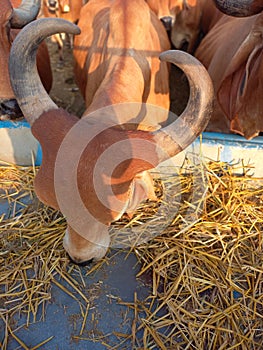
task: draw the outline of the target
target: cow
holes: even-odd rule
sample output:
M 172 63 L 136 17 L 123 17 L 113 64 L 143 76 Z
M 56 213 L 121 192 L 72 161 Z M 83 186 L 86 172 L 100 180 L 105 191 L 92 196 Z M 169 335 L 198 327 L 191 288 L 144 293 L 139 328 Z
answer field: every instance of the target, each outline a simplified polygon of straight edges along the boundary
M 160 34 L 166 31 L 159 20 L 150 10 L 144 0 L 106 0 L 98 2 L 90 0 L 88 8 L 83 7 L 81 16 L 90 11 L 94 14 L 87 20 L 80 18 L 79 25 L 83 33 L 74 42 L 75 49 L 81 57 L 77 62 L 77 73 L 84 76 L 78 78 L 82 92 L 86 98 L 87 108 L 80 119 L 57 106 L 43 88 L 35 69 L 35 50 L 40 40 L 59 32 L 79 34 L 79 27 L 62 19 L 40 19 L 30 24 L 21 32 L 12 46 L 9 65 L 12 86 L 19 104 L 31 126 L 32 133 L 39 141 L 42 147 L 43 159 L 40 169 L 35 178 L 35 191 L 40 200 L 53 208 L 60 209 L 67 219 L 67 229 L 63 241 L 64 247 L 73 261 L 79 263 L 101 258 L 105 255 L 110 244 L 109 226 L 124 213 L 135 209 L 137 205 L 153 191 L 153 184 L 147 171 L 180 152 L 193 142 L 206 126 L 211 114 L 213 99 L 213 90 L 211 80 L 205 68 L 192 56 L 180 51 L 167 50 L 161 53 Z M 188 77 L 190 88 L 190 96 L 188 104 L 183 113 L 171 123 L 163 126 L 163 110 L 167 103 L 161 96 L 167 93 L 167 79 L 166 62 L 170 62 L 180 67 Z M 159 124 L 153 125 L 158 121 L 151 121 L 149 130 L 142 117 L 156 110 L 161 110 Z M 161 62 L 156 61 L 160 53 Z M 169 110 L 165 110 L 166 118 Z
M 224 14 L 217 23 L 204 38 L 195 52 L 195 56 L 205 65 L 213 81 L 216 97 L 215 109 L 207 128 L 207 131 L 215 131 L 227 133 L 237 133 L 243 136 L 247 139 L 251 139 L 257 136 L 263 129 L 263 84 L 262 80 L 263 72 L 263 11 L 252 16 L 241 18 L 234 17 Z M 252 9 L 252 15 L 256 12 Z M 246 14 L 251 13 L 246 10 Z
M 223 15 L 221 11 L 217 9 L 213 1 L 211 0 L 185 0 L 182 9 L 178 15 L 174 24 L 171 31 L 171 41 L 175 48 L 180 49 L 185 49 L 189 53 L 194 54 L 194 52 L 201 40 L 211 29 Z
M 43 0 L 42 9 L 42 13 L 44 17 L 62 18 L 72 22 L 73 23 L 77 23 L 79 18 L 81 8 L 88 0 Z M 59 57 L 60 61 L 63 61 L 63 46 L 64 36 L 62 32 L 53 36 L 53 40 L 57 43 L 59 52 Z M 68 37 L 71 49 L 73 47 L 72 36 Z
M 151 9 L 157 16 L 162 22 L 166 30 L 169 31 L 171 30 L 174 24 L 176 19 L 176 15 L 182 10 L 183 6 L 183 4 L 185 0 L 145 0 Z
M 10 50 L 13 41 L 20 29 L 28 23 L 32 21 L 37 17 L 40 7 L 40 1 L 30 0 L 24 0 L 21 4 L 21 0 L 1 0 L 1 4 L 0 23 L 1 27 L 0 46 L 0 119 L 16 119 L 22 117 L 22 113 L 15 99 L 15 96 L 11 86 L 8 71 L 8 62 Z M 37 62 L 40 76 L 47 91 L 50 91 L 52 83 L 52 73 L 47 48 L 44 42 L 39 46 Z
M 160 62 L 159 57 L 160 52 L 170 49 L 170 43 L 166 32 L 160 21 L 152 12 L 144 1 L 131 0 L 130 4 L 127 0 L 119 1 L 101 0 L 99 6 L 96 0 L 90 0 L 82 9 L 78 25 L 81 30 L 81 34 L 75 37 L 73 53 L 75 61 L 75 80 L 86 103 L 87 113 L 102 107 L 102 100 L 104 105 L 137 100 L 160 106 L 165 109 L 162 121 L 166 120 L 170 102 L 169 97 L 169 73 L 167 63 Z M 140 89 L 128 90 L 126 86 L 128 82 L 138 75 L 138 68 L 145 74 L 148 84 L 144 84 Z M 120 66 L 117 72 L 113 72 L 108 68 L 108 64 Z M 110 86 L 106 78 L 109 74 L 112 74 Z M 149 69 L 144 71 L 140 68 L 149 64 Z M 102 94 L 103 99 L 94 98 L 97 94 Z M 115 18 L 119 19 L 118 25 L 114 22 Z M 141 8 L 136 15 L 135 11 L 139 9 L 139 3 Z M 125 67 L 130 63 L 129 70 Z M 125 86 L 121 92 L 121 85 Z M 148 56 L 143 52 L 149 52 Z M 135 33 L 131 33 L 132 28 Z M 144 91 L 140 90 L 144 86 Z

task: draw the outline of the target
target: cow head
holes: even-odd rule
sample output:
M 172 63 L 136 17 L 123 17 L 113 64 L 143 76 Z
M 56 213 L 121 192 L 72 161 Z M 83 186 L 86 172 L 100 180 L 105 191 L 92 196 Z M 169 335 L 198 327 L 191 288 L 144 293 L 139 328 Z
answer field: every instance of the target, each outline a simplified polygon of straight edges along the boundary
M 46 2 L 45 4 L 48 9 L 50 13 L 54 14 L 58 11 L 60 11 L 62 13 L 67 13 L 71 10 L 70 5 L 70 0 L 46 0 Z
M 202 7 L 201 1 L 195 0 L 187 0 L 183 2 L 183 6 L 182 10 L 178 15 L 175 23 L 173 27 L 171 33 L 171 40 L 175 48 L 181 49 L 187 46 L 187 52 L 193 53 L 201 28 Z
M 21 110 L 16 102 L 14 94 L 10 84 L 8 69 L 8 62 L 10 49 L 12 42 L 12 29 L 22 28 L 25 25 L 35 19 L 38 14 L 40 7 L 40 0 L 24 0 L 17 8 L 13 8 L 12 4 L 16 5 L 18 2 L 7 0 L 1 0 L 0 25 L 0 94 L 0 119 L 12 118 L 13 117 L 22 116 Z
M 147 3 L 151 9 L 157 16 L 160 19 L 164 25 L 166 30 L 171 30 L 172 27 L 175 22 L 176 16 L 182 9 L 183 4 L 184 0 L 146 0 Z
M 108 226 L 125 212 L 133 211 L 139 202 L 148 195 L 152 185 L 145 172 L 178 153 L 191 144 L 207 125 L 212 111 L 213 91 L 212 83 L 207 72 L 200 62 L 193 57 L 181 51 L 167 51 L 161 54 L 160 59 L 176 64 L 183 70 L 188 78 L 190 89 L 190 96 L 188 104 L 181 116 L 169 125 L 156 131 L 130 130 L 119 128 L 112 122 L 117 105 L 109 106 L 86 115 L 80 119 L 57 107 L 44 90 L 37 73 L 35 63 L 35 53 L 39 42 L 48 36 L 61 32 L 76 34 L 80 33 L 78 27 L 71 23 L 61 19 L 41 19 L 28 25 L 19 35 L 12 47 L 9 65 L 11 82 L 21 108 L 32 127 L 32 131 L 41 144 L 43 153 L 43 161 L 35 182 L 36 193 L 43 202 L 55 208 L 60 209 L 67 219 L 68 226 L 63 245 L 73 260 L 79 263 L 93 258 L 98 259 L 104 256 L 110 243 Z

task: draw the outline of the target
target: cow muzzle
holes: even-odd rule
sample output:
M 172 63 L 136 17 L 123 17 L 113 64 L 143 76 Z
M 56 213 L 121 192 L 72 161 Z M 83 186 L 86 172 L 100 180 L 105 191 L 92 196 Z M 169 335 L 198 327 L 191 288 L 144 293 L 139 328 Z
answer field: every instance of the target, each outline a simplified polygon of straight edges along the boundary
M 105 255 L 108 249 L 110 242 L 110 237 L 107 229 L 105 232 L 104 237 L 100 242 L 100 244 L 90 241 L 77 234 L 68 224 L 63 241 L 63 245 L 72 262 L 79 265 L 84 266 L 88 264 L 92 261 L 96 261 L 102 259 Z
M 56 13 L 56 12 L 58 9 L 58 1 L 56 0 L 48 0 L 47 2 L 47 6 L 50 13 Z
M 71 263 L 75 264 L 82 267 L 89 266 L 94 260 L 93 258 L 85 261 L 81 261 L 83 260 L 77 258 L 73 258 L 67 253 L 69 259 Z

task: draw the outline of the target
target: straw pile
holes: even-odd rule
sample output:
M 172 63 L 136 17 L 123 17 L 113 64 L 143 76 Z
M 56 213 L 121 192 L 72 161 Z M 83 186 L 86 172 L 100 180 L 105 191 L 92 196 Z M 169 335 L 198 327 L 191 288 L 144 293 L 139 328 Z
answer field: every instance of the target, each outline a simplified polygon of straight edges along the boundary
M 204 166 L 204 170 L 192 169 L 173 177 L 169 176 L 165 181 L 173 196 L 170 200 L 170 207 L 176 206 L 176 214 L 168 225 L 164 225 L 161 233 L 150 240 L 130 250 L 135 253 L 142 265 L 139 275 L 147 273 L 151 275 L 152 285 L 152 292 L 146 300 L 138 300 L 136 294 L 132 303 L 121 303 L 135 312 L 130 334 L 118 335 L 119 341 L 115 347 L 106 346 L 110 349 L 131 349 L 127 342 L 132 342 L 132 349 L 229 349 L 251 350 L 263 348 L 263 217 L 263 180 L 248 177 L 249 169 L 239 164 L 231 166 L 221 162 L 207 162 Z M 69 265 L 61 241 L 65 226 L 65 219 L 58 213 L 34 200 L 32 203 L 10 213 L 9 217 L 3 216 L 0 225 L 0 289 L 1 293 L 0 316 L 6 325 L 5 336 L 0 345 L 5 350 L 9 336 L 16 338 L 15 330 L 10 321 L 14 313 L 21 312 L 28 314 L 28 323 L 36 319 L 37 312 L 41 307 L 43 320 L 46 302 L 50 299 L 50 284 L 55 283 L 79 303 L 84 331 L 89 302 L 80 289 L 85 283 L 78 266 Z M 9 199 L 11 207 L 16 209 L 22 198 L 27 195 L 34 197 L 32 181 L 36 169 L 7 166 L 0 169 L 1 184 L 1 196 Z M 152 230 L 155 221 L 156 231 L 161 232 L 157 226 L 166 222 L 165 214 L 157 221 L 152 220 L 163 199 L 159 186 L 159 202 L 151 206 L 148 202 L 138 210 L 130 222 L 124 217 L 115 227 L 141 226 L 143 231 Z M 59 282 L 56 276 L 60 276 L 68 282 L 72 289 L 67 291 Z M 197 200 L 192 196 L 199 192 L 204 194 Z M 28 349 L 21 340 L 17 339 L 23 349 Z M 51 339 L 47 339 L 34 348 L 36 349 Z M 243 176 L 234 174 L 242 168 Z M 147 226 L 147 220 L 150 216 L 151 224 Z M 93 268 L 99 268 L 99 264 Z

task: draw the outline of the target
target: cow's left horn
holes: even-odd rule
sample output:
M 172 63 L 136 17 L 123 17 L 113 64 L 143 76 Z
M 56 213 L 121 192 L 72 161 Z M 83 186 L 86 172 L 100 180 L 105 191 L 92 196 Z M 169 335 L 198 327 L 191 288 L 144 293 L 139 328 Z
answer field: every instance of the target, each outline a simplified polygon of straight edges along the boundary
M 262 0 L 234 0 L 236 1 L 230 0 L 213 0 L 218 9 L 225 14 L 236 17 L 246 17 L 254 15 L 260 13 L 263 9 L 263 7 Z
M 32 125 L 37 118 L 44 112 L 49 110 L 58 108 L 49 96 L 41 83 L 37 69 L 36 60 L 36 55 L 39 44 L 49 36 L 58 33 L 79 34 L 80 30 L 78 26 L 66 20 L 58 18 L 42 18 L 30 23 L 21 30 L 13 42 L 10 53 L 9 66 L 10 81 L 18 103 L 25 117 L 29 122 Z
M 40 10 L 41 4 L 41 0 L 22 0 L 22 1 L 19 7 L 13 9 L 13 13 L 10 21 L 12 29 L 13 28 L 21 28 L 25 26 L 27 24 L 36 19 Z
M 205 128 L 210 118 L 212 111 L 214 96 L 213 84 L 209 75 L 205 67 L 193 56 L 185 52 L 177 50 L 171 50 L 163 52 L 160 56 L 160 59 L 174 64 L 180 68 L 186 75 L 188 79 L 190 90 L 190 94 L 187 106 L 182 114 L 173 122 L 169 125 L 155 132 L 154 133 L 154 138 L 158 146 L 159 161 L 161 162 L 175 155 L 183 150 L 193 142 Z

